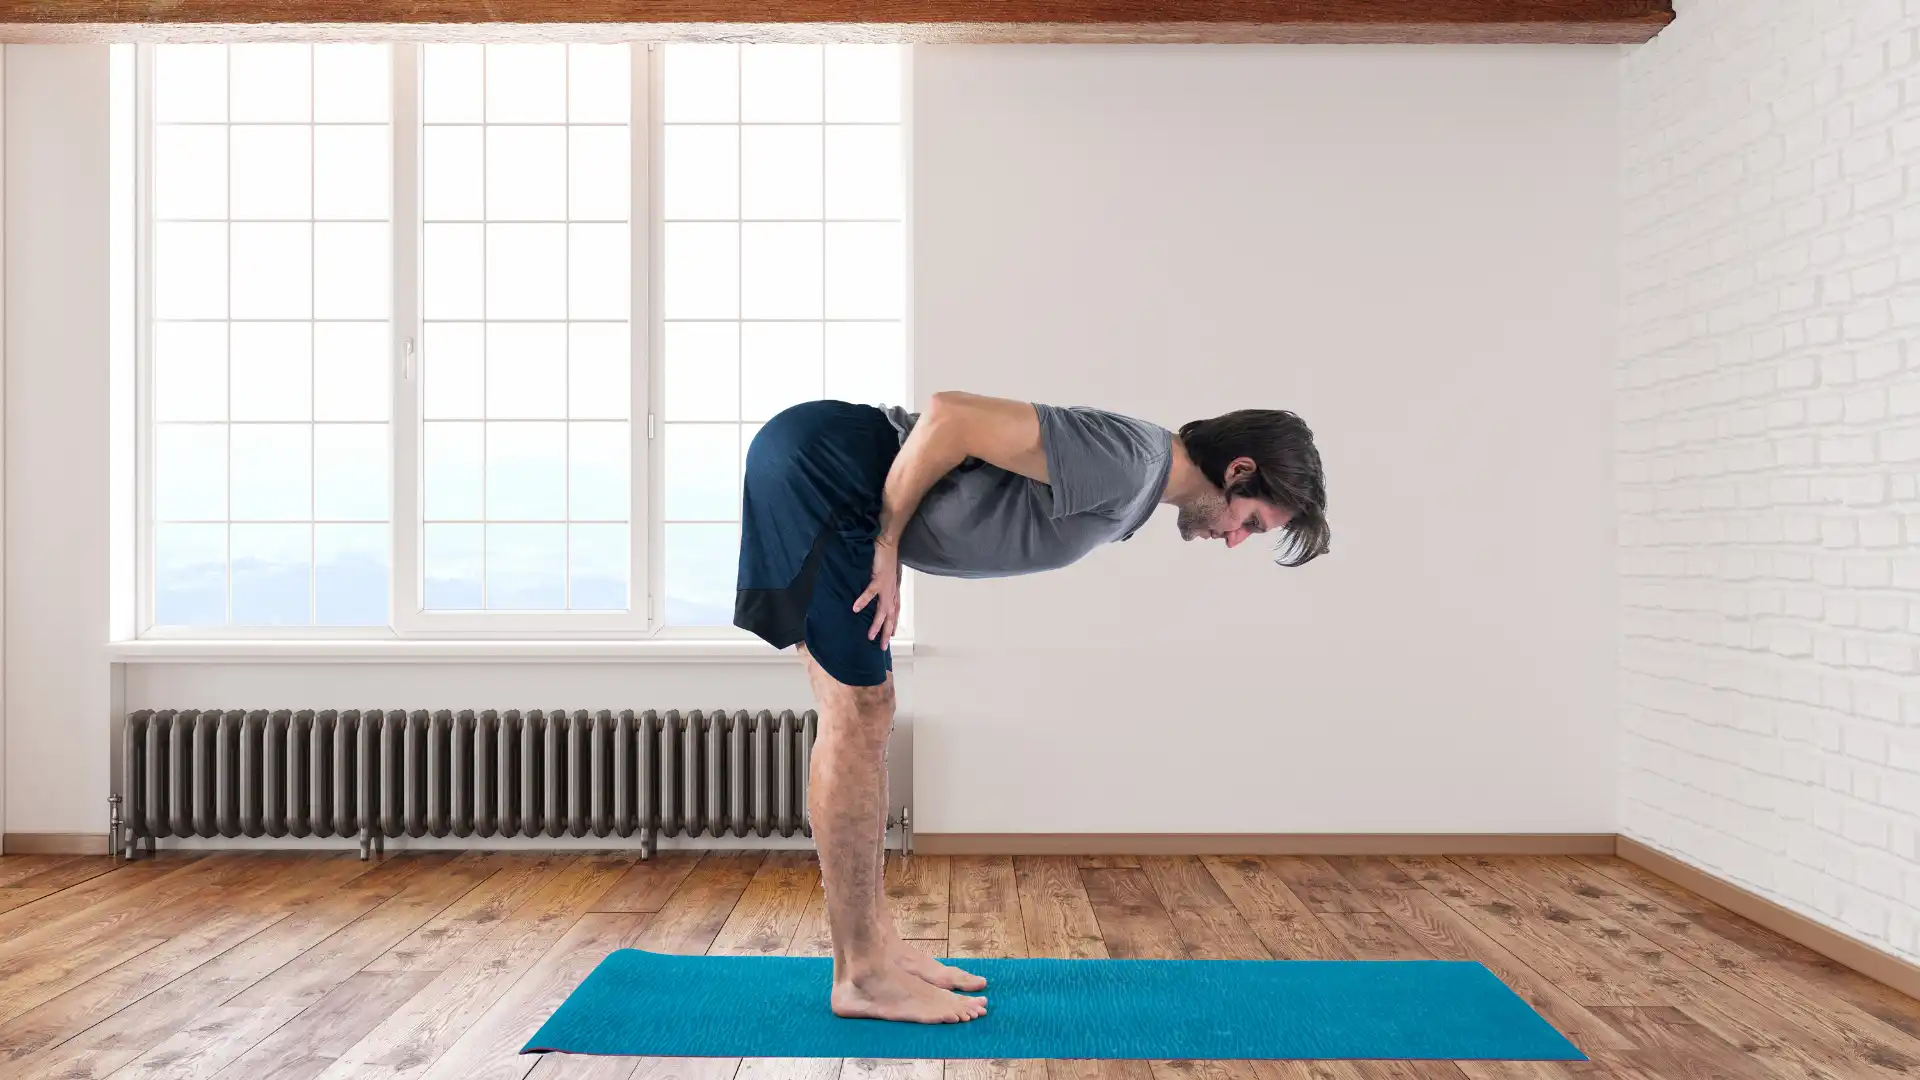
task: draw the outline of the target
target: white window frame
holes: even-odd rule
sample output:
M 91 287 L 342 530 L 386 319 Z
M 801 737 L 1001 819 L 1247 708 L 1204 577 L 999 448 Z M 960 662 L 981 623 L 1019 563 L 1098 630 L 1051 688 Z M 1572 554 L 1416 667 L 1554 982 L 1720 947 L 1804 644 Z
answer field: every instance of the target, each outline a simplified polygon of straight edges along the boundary
M 632 145 L 631 298 L 629 584 L 631 607 L 624 612 L 425 611 L 421 559 L 425 517 L 421 489 L 422 387 L 419 351 L 424 329 L 421 249 L 424 231 L 420 183 L 422 43 L 391 42 L 391 216 L 392 249 L 389 618 L 387 626 L 156 626 L 154 606 L 152 267 L 153 44 L 138 45 L 135 56 L 135 337 L 137 637 L 148 642 L 233 641 L 634 640 L 748 643 L 751 635 L 732 627 L 670 626 L 664 621 L 664 456 L 655 452 L 657 427 L 653 404 L 664 392 L 663 366 L 654 362 L 662 346 L 663 198 L 660 153 L 664 140 L 662 50 L 650 44 L 632 43 L 629 131 Z M 901 46 L 905 265 L 905 386 L 910 400 L 913 390 L 912 222 L 910 97 L 912 49 Z M 912 574 L 903 589 L 902 644 L 911 618 Z
M 651 219 L 653 146 L 651 128 L 652 51 L 645 44 L 630 44 L 630 228 L 629 522 L 629 610 L 621 612 L 426 611 L 422 551 L 425 523 L 421 486 L 422 391 L 418 348 L 424 334 L 421 246 L 425 217 L 420 205 L 421 63 L 425 46 L 415 43 L 393 44 L 395 280 L 393 303 L 395 343 L 392 601 L 391 632 L 400 638 L 627 638 L 656 635 L 662 628 L 652 616 L 651 536 L 646 521 L 653 513 L 651 406 L 652 335 L 655 227 Z

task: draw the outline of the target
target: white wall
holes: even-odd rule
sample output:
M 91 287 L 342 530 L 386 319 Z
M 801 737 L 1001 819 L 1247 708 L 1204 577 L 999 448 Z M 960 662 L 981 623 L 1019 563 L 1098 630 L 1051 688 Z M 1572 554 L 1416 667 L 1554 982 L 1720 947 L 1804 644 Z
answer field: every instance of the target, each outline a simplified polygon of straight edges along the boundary
M 1611 443 L 1617 148 L 1615 49 L 1120 48 L 929 48 L 915 61 L 916 344 L 921 392 L 949 386 L 1120 409 L 1171 424 L 1249 403 L 1297 408 L 1319 431 L 1330 473 L 1336 554 L 1301 571 L 1271 567 L 1263 551 L 1180 546 L 1165 515 L 1132 541 L 1060 574 L 1007 582 L 919 582 L 916 657 L 901 675 L 902 706 L 912 723 L 916 823 L 923 832 L 1611 831 L 1615 825 Z M 9 688 L 12 760 L 33 763 L 34 817 L 8 821 L 14 831 L 98 831 L 107 786 L 101 641 L 105 640 L 105 264 L 40 288 L 51 297 L 11 332 L 43 343 L 8 362 L 37 396 L 31 416 L 13 395 L 14 504 L 9 527 L 14 623 L 51 629 L 8 656 L 37 674 Z M 791 707 L 806 693 L 796 669 L 753 665 L 165 665 L 127 668 L 128 707 Z M 66 266 L 92 247 L 51 249 L 51 236 L 104 236 L 104 215 L 75 227 L 106 174 L 104 148 L 85 179 L 48 182 L 78 151 L 49 146 L 33 171 L 48 214 L 14 254 Z M 63 131 L 105 129 L 106 49 L 54 76 L 44 58 L 13 73 L 46 116 L 55 90 L 74 93 L 82 117 Z M 62 461 L 63 473 L 26 474 L 24 461 Z
M 104 832 L 107 813 L 109 666 L 104 659 L 107 608 L 108 140 L 108 48 L 104 46 L 8 46 L 5 68 L 5 478 L 5 602 L 6 828 L 9 833 Z
M 1315 428 L 1328 467 L 1334 554 L 1301 570 L 1273 567 L 1263 546 L 1181 545 L 1167 509 L 1135 538 L 1062 573 L 998 582 L 920 582 L 916 814 L 928 832 L 1612 831 L 1616 827 L 1611 365 L 1616 347 L 1617 50 L 1608 48 L 930 47 L 916 52 L 914 98 L 915 385 L 1105 406 L 1172 425 L 1242 406 L 1293 408 Z
M 1920 8 L 1888 0 L 1844 4 L 1783 0 L 1682 1 L 1675 25 L 1625 64 L 1625 315 L 1620 373 L 1620 494 L 1625 832 L 1900 956 L 1920 960 L 1920 592 L 1920 181 Z

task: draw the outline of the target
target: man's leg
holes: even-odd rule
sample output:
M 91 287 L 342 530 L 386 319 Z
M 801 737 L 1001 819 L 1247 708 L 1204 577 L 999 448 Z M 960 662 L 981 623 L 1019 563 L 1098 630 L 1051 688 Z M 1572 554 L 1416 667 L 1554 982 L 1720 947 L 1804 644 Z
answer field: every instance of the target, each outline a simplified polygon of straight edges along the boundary
M 883 770 L 887 737 L 892 725 L 894 706 L 891 682 L 875 687 L 851 687 L 836 681 L 807 656 L 807 668 L 821 712 L 820 733 L 812 751 L 809 809 L 824 882 L 834 949 L 833 1011 L 842 1016 L 934 1023 L 960 1022 L 984 1014 L 986 999 L 964 997 L 932 985 L 896 964 L 876 899 L 883 884 L 877 877 L 884 831 Z
M 890 954 L 896 963 L 916 976 L 936 986 L 951 990 L 976 992 L 986 988 L 986 979 L 948 964 L 914 946 L 900 936 L 886 896 L 884 875 L 886 862 L 885 831 L 885 814 L 891 807 L 888 786 L 888 763 L 883 749 L 880 778 L 881 788 L 882 825 L 878 851 L 879 861 L 876 879 L 875 918 L 881 927 Z

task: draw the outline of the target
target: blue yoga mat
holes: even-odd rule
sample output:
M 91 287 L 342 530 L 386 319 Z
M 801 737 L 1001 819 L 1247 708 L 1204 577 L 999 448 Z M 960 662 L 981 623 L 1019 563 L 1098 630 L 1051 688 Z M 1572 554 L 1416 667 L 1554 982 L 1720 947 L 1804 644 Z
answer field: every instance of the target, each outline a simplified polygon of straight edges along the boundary
M 965 961 L 966 968 L 988 979 L 989 1014 L 969 1023 L 933 1026 L 837 1018 L 827 1008 L 832 962 L 825 958 L 680 956 L 621 949 L 604 959 L 522 1049 L 531 1052 L 678 1057 L 1300 1059 L 1481 1059 L 1586 1060 L 1577 1049 L 1479 963 L 1440 961 L 1190 961 L 1003 959 Z

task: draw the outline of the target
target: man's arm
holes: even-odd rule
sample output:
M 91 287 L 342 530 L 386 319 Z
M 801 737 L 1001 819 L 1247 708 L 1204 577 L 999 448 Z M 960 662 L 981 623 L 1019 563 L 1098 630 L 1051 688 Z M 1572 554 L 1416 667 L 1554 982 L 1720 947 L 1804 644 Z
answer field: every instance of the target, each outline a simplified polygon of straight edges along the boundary
M 878 542 L 896 547 L 924 496 L 939 479 L 971 457 L 1044 483 L 1049 479 L 1036 410 L 1026 402 L 946 391 L 935 393 L 892 464 L 884 489 Z
M 905 530 L 929 489 L 970 456 L 1043 483 L 1049 479 L 1037 412 L 1029 403 L 949 391 L 935 393 L 896 456 L 885 481 L 871 584 L 853 605 L 857 613 L 873 605 L 874 622 L 868 636 L 886 646 L 890 641 L 898 622 L 900 569 L 898 547 Z

